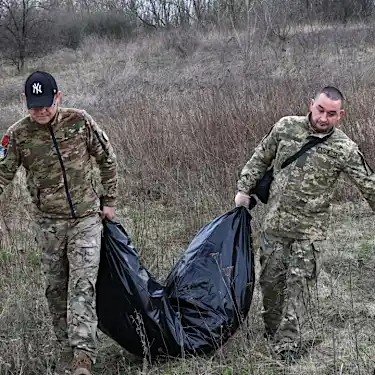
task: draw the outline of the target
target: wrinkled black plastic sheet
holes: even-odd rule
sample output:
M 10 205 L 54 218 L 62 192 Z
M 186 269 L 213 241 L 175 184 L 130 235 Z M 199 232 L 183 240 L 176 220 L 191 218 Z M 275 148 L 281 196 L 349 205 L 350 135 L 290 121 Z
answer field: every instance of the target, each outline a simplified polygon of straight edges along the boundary
M 200 229 L 180 259 L 172 269 L 163 285 L 156 281 L 139 260 L 139 256 L 127 233 L 120 223 L 108 221 L 104 222 L 101 257 L 97 286 L 97 300 L 98 328 L 128 351 L 138 356 L 179 356 L 183 353 L 200 354 L 209 353 L 219 348 L 234 334 L 248 314 L 252 300 L 254 284 L 254 261 L 251 232 L 251 214 L 241 206 L 221 215 Z

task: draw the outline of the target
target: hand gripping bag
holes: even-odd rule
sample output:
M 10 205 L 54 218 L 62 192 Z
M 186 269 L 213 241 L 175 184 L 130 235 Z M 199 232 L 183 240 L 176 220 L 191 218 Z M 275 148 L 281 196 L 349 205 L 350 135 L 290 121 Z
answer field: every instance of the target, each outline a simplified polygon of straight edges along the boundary
M 129 352 L 141 357 L 179 356 L 183 353 L 200 354 L 209 353 L 219 348 L 234 334 L 248 314 L 252 300 L 254 285 L 254 260 L 251 231 L 251 215 L 245 207 L 238 207 L 217 217 L 200 229 L 171 271 L 163 284 L 159 283 L 141 263 L 139 256 L 126 231 L 119 222 L 104 221 L 101 256 L 97 285 L 97 308 L 99 329 L 114 340 Z

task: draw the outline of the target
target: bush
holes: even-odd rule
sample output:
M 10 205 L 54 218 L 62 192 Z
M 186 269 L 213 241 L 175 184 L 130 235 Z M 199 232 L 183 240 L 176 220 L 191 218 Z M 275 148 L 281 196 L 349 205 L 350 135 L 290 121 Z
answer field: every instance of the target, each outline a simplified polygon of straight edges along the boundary
M 61 38 L 60 43 L 64 46 L 71 49 L 76 50 L 81 44 L 84 38 L 84 24 L 81 17 L 76 14 L 72 14 L 68 13 L 63 18 L 64 22 L 60 26 L 61 30 L 60 34 Z
M 84 27 L 84 31 L 86 35 L 96 35 L 103 38 L 107 37 L 111 39 L 126 39 L 132 36 L 134 30 L 136 26 L 134 22 L 131 17 L 127 13 L 120 11 L 112 11 L 108 12 L 101 12 L 90 14 L 86 14 L 83 19 Z

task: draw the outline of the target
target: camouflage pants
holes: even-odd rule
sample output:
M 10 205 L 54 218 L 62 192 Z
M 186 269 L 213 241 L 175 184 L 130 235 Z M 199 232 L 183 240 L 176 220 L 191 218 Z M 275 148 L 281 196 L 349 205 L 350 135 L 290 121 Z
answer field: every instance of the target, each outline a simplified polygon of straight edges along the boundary
M 95 363 L 96 355 L 96 334 L 97 324 L 95 287 L 99 265 L 102 224 L 99 214 L 83 218 L 70 221 L 66 220 L 38 219 L 38 223 L 41 229 L 38 242 L 42 249 L 42 263 L 46 281 L 46 295 L 56 337 L 62 347 L 84 350 Z
M 260 281 L 263 297 L 263 316 L 266 332 L 274 341 L 276 350 L 281 350 L 298 348 L 303 340 L 311 304 L 316 295 L 316 283 L 320 268 L 320 255 L 321 241 L 313 242 L 306 240 L 294 240 L 272 236 L 268 234 L 262 234 L 261 238 L 260 257 L 261 268 Z

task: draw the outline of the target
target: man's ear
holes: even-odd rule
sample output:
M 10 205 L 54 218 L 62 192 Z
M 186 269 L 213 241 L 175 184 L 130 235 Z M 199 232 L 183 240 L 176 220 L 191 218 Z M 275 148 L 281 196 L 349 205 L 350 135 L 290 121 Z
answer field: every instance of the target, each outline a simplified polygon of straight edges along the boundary
M 339 113 L 340 117 L 340 118 L 345 116 L 345 112 L 342 108 Z
M 59 90 L 56 94 L 55 99 L 55 103 L 56 105 L 60 103 L 61 99 L 61 93 Z
M 311 113 L 312 107 L 313 107 L 315 102 L 314 99 L 311 99 L 311 100 L 310 104 L 309 109 Z

